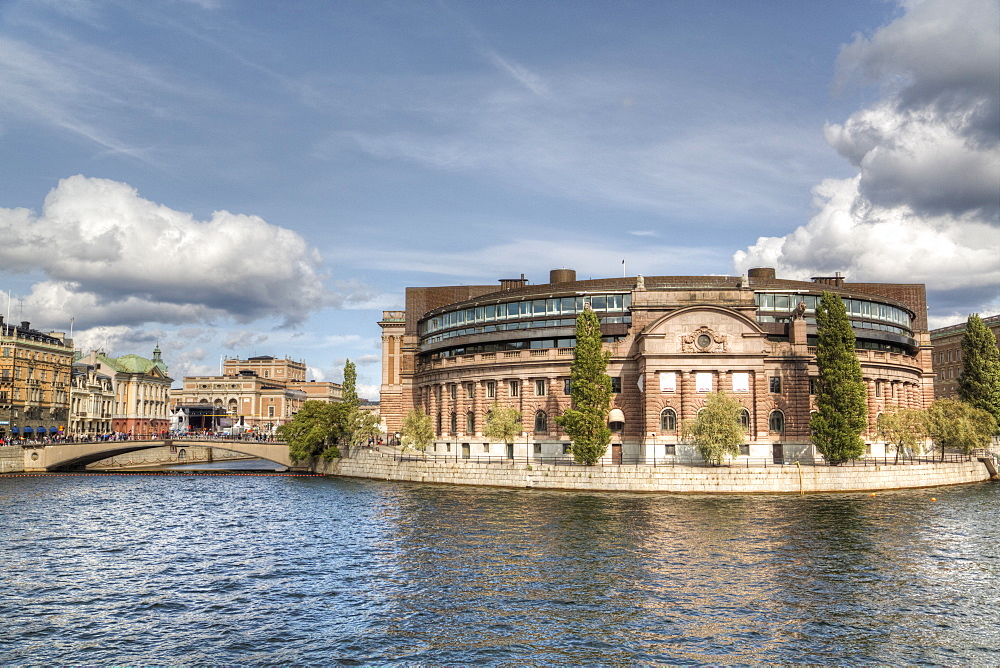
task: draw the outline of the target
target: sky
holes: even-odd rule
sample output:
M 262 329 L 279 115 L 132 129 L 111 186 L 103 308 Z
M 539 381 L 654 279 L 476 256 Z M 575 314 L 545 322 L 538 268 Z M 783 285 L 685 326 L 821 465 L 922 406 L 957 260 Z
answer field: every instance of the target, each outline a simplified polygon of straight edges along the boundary
M 45 331 L 71 331 L 77 348 L 150 357 L 158 344 L 173 377 L 218 373 L 221 358 L 269 355 L 306 361 L 311 379 L 340 381 L 345 358 L 357 364 L 359 395 L 378 399 L 381 311 L 402 309 L 406 286 L 486 284 L 521 275 L 544 284 L 552 268 L 575 268 L 580 279 L 623 275 L 742 275 L 749 267 L 774 266 L 780 277 L 799 279 L 842 272 L 849 281 L 926 283 L 932 328 L 1000 312 L 1000 4 L 996 0 L 678 1 L 484 1 L 0 0 L 0 291 L 0 315 Z

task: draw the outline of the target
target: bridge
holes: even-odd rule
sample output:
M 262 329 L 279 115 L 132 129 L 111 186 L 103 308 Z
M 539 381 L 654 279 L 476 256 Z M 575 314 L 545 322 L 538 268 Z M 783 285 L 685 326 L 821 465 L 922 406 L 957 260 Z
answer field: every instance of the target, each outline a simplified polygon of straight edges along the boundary
M 42 444 L 24 446 L 24 471 L 29 472 L 40 472 L 79 469 L 100 460 L 141 450 L 165 446 L 189 447 L 200 446 L 222 449 L 270 461 L 291 468 L 307 468 L 290 461 L 287 443 L 245 441 L 230 439 L 161 439 Z

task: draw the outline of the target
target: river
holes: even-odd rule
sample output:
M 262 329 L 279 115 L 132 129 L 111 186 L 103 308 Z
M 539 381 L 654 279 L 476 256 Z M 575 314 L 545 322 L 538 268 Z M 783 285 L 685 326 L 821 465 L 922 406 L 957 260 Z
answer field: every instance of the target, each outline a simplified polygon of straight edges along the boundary
M 654 495 L 467 488 L 300 476 L 248 470 L 239 474 L 103 474 L 0 477 L 0 664 L 173 665 L 641 665 L 878 664 L 997 665 L 1000 661 L 1000 503 L 1000 483 L 874 494 L 759 496 Z

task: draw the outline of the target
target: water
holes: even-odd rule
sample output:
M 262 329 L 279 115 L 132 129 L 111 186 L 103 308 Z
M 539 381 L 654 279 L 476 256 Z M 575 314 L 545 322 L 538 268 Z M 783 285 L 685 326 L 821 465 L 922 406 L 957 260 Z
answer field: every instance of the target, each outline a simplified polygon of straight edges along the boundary
M 999 485 L 994 483 L 893 493 L 807 496 L 701 496 L 609 494 L 465 488 L 279 475 L 249 471 L 241 475 L 95 475 L 0 478 L 0 664 L 371 665 L 531 665 L 786 664 L 997 665 L 1000 661 L 1000 552 Z

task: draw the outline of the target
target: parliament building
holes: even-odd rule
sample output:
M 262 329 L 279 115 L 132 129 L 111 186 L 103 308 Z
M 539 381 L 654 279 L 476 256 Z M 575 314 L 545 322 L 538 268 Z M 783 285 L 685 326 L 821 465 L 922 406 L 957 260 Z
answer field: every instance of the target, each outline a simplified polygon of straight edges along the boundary
M 857 353 L 868 390 L 869 430 L 864 436 L 872 456 L 886 454 L 874 430 L 879 413 L 898 407 L 925 408 L 933 399 L 934 387 L 924 285 L 914 284 L 849 283 L 840 275 L 803 281 L 779 279 L 771 268 L 756 268 L 744 276 L 648 276 L 578 280 L 573 269 L 552 270 L 547 283 L 531 285 L 524 278 L 500 280 L 499 285 L 416 287 L 406 289 L 405 310 L 383 312 L 381 412 L 390 436 L 399 431 L 406 413 L 414 407 L 430 414 L 437 439 L 428 452 L 468 458 L 505 457 L 522 460 L 565 456 L 571 441 L 553 419 L 569 407 L 576 316 L 588 305 L 599 316 L 605 349 L 611 353 L 607 371 L 614 387 L 608 420 L 613 439 L 605 457 L 607 463 L 634 463 L 697 458 L 694 448 L 679 437 L 683 421 L 694 419 L 709 393 L 722 390 L 740 401 L 746 438 L 740 457 L 781 461 L 820 459 L 809 439 L 809 416 L 815 405 L 816 306 L 824 290 L 842 297 L 857 338 Z M 522 413 L 523 433 L 514 446 L 491 442 L 482 435 L 488 410 L 495 402 L 516 407 Z

